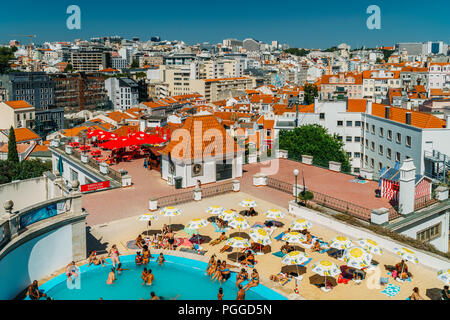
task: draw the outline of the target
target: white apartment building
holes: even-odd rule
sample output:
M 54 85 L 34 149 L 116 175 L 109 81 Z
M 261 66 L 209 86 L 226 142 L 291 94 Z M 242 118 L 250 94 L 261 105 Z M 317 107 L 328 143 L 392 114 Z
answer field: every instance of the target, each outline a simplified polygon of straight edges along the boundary
M 127 59 L 120 57 L 112 57 L 111 60 L 111 64 L 112 68 L 117 69 L 123 69 L 127 68 L 128 64 L 128 63 Z
M 400 71 L 373 70 L 363 71 L 363 97 L 372 101 L 377 102 L 381 102 L 381 100 L 387 97 L 388 91 L 391 88 L 402 88 L 402 82 L 400 78 Z
M 429 88 L 432 89 L 446 89 L 446 88 L 450 89 L 450 63 L 445 63 L 431 62 L 429 66 Z
M 134 80 L 127 78 L 108 78 L 105 82 L 105 87 L 111 104 L 115 110 L 119 110 L 124 111 L 136 106 L 139 104 L 138 99 L 139 95 L 138 90 L 138 84 Z
M 0 102 L 0 129 L 9 129 L 11 126 L 15 129 L 22 128 L 26 128 L 31 129 L 34 127 L 35 117 L 35 108 L 31 105 L 25 101 L 20 100 L 18 101 L 10 101 Z

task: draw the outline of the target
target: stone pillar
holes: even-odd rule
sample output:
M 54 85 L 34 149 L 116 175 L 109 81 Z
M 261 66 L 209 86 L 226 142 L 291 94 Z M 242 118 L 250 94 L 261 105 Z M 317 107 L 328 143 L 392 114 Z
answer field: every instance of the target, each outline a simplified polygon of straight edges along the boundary
M 73 261 L 80 261 L 86 259 L 86 226 L 85 219 L 81 220 L 72 224 L 72 257 Z
M 268 180 L 266 175 L 260 173 L 253 175 L 253 185 L 256 186 L 266 186 L 267 184 L 267 180 Z
M 78 191 L 80 184 L 78 180 L 76 180 L 72 182 L 72 189 L 70 193 L 70 195 L 72 199 L 71 212 L 74 214 L 81 214 L 82 210 L 82 195 L 80 191 Z
M 448 199 L 449 195 L 449 191 L 448 187 L 444 186 L 438 186 L 435 190 L 435 198 L 439 201 L 444 201 Z
M 415 181 L 416 167 L 414 166 L 413 159 L 409 158 L 404 160 L 402 165 L 400 169 L 400 179 L 399 188 L 400 186 L 399 195 L 399 210 L 402 215 L 406 215 L 410 213 L 414 212 L 415 202 Z
M 66 145 L 65 148 L 65 152 L 70 155 L 70 153 L 71 155 L 73 151 L 73 147 L 69 145 Z
M 252 154 L 248 155 L 248 163 L 257 163 L 257 155 L 255 154 Z
M 387 224 L 389 220 L 389 209 L 385 208 L 381 208 L 377 209 L 373 209 L 371 212 L 371 222 L 372 224 L 381 225 Z
M 313 156 L 307 155 L 302 155 L 302 163 L 310 165 L 312 165 L 313 160 Z
M 11 238 L 13 238 L 18 235 L 19 227 L 19 222 L 17 218 L 16 214 L 13 213 L 14 202 L 12 200 L 8 200 L 4 202 L 4 207 L 7 219 L 9 219 L 9 230 Z
M 238 180 L 233 180 L 232 183 L 232 188 L 233 192 L 239 192 L 240 190 L 240 181 Z
M 277 158 L 281 158 L 286 159 L 288 158 L 288 152 L 287 150 L 279 149 L 277 151 Z
M 196 188 L 194 191 L 194 201 L 200 201 L 202 198 L 202 190 L 200 188 Z
M 157 199 L 153 198 L 149 200 L 149 210 L 152 211 L 156 211 L 158 208 L 158 203 Z
M 100 172 L 103 174 L 108 174 L 109 172 L 109 167 L 107 163 L 103 162 L 102 163 L 101 162 L 99 166 L 100 168 Z
M 121 179 L 122 187 L 127 187 L 132 185 L 132 179 L 131 175 L 124 175 L 120 177 L 122 178 Z
M 329 170 L 337 172 L 340 172 L 341 170 L 341 164 L 340 162 L 330 161 L 329 162 Z

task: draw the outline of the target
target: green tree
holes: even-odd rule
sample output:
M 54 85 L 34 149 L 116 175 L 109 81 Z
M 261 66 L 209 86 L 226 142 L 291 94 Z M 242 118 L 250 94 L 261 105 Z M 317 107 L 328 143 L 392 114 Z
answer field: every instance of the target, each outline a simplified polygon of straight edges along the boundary
M 382 49 L 382 52 L 384 56 L 384 61 L 387 62 L 388 62 L 389 57 L 390 57 L 395 50 L 390 50 Z
M 131 67 L 132 68 L 139 68 L 139 63 L 135 58 L 132 62 Z
M 42 176 L 44 172 L 52 170 L 52 165 L 51 161 L 43 161 L 39 159 L 35 159 L 33 160 L 26 160 L 17 163 L 15 162 L 0 160 L 0 184 L 9 183 L 15 180 L 22 180 L 34 178 Z
M 64 70 L 65 73 L 71 73 L 73 70 L 73 65 L 70 63 L 69 62 Z
M 10 48 L 6 47 L 0 47 L 0 74 L 4 74 L 9 72 L 11 70 L 10 67 L 10 61 L 14 59 L 15 59 L 14 52 L 18 49 L 15 47 Z
M 294 130 L 281 130 L 280 132 L 279 141 L 280 149 L 288 150 L 289 157 L 296 160 L 301 160 L 302 155 L 309 155 L 313 156 L 313 164 L 325 167 L 329 167 L 329 161 L 341 162 L 341 168 L 343 172 L 350 172 L 350 164 L 347 154 L 343 149 L 344 143 L 338 139 L 337 135 L 330 135 L 324 127 L 314 124 L 294 128 Z
M 298 196 L 299 199 L 304 202 L 305 206 L 306 206 L 308 201 L 312 200 L 314 198 L 314 194 L 311 192 L 306 190 L 304 193 L 302 192 L 299 193 Z
M 318 97 L 318 89 L 316 85 L 315 84 L 311 84 L 307 83 L 304 86 L 304 103 L 305 105 L 309 105 L 313 103 L 315 98 Z
M 297 56 L 301 56 L 302 57 L 308 55 L 310 51 L 308 50 L 296 48 L 291 48 L 283 50 L 283 52 Z
M 13 127 L 11 126 L 9 133 L 8 149 L 7 160 L 10 162 L 15 163 L 19 163 L 19 158 L 18 154 L 16 141 L 15 134 Z

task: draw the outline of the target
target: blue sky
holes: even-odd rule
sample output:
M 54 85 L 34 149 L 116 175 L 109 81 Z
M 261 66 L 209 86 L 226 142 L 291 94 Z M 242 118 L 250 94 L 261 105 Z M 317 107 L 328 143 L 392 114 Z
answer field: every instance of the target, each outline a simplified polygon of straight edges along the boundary
M 62 0 L 54 1 L 44 0 L 38 1 L 20 0 L 0 4 L 0 43 L 6 43 L 9 39 L 28 40 L 10 34 L 37 34 L 35 42 L 72 40 L 78 38 L 86 39 L 95 36 L 118 35 L 129 38 L 137 36 L 146 41 L 153 35 L 170 40 L 176 39 L 191 44 L 205 41 L 215 43 L 225 38 L 243 39 L 249 37 L 268 42 L 275 40 L 297 47 L 325 48 L 345 42 L 354 47 L 384 45 L 390 45 L 403 41 L 443 40 L 450 43 L 450 1 L 399 0 L 395 1 L 377 0 L 344 0 L 340 1 L 332 0 L 289 0 L 279 1 L 229 0 L 225 1 L 209 0 L 173 0 L 169 1 L 139 0 L 130 1 L 116 0 Z M 373 3 L 381 8 L 381 30 L 369 30 L 366 26 L 366 8 Z M 66 28 L 67 6 L 77 4 L 81 9 L 81 30 L 70 30 Z

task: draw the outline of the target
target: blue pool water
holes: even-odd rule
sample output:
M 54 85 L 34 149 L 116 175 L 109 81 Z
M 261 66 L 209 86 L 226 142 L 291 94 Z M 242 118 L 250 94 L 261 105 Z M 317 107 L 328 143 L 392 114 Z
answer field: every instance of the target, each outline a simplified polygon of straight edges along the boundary
M 234 272 L 228 281 L 221 285 L 217 282 L 212 282 L 205 274 L 207 263 L 174 256 L 165 256 L 166 260 L 164 265 L 160 266 L 152 259 L 147 266 L 136 266 L 134 262 L 134 255 L 120 257 L 122 264 L 122 268 L 130 268 L 119 275 L 115 274 L 117 279 L 112 285 L 105 284 L 112 265 L 107 263 L 105 267 L 93 265 L 89 266 L 85 265 L 80 267 L 81 276 L 80 289 L 71 289 L 67 287 L 65 273 L 54 278 L 40 286 L 50 297 L 56 300 L 97 300 L 101 298 L 105 300 L 130 300 L 149 299 L 151 290 L 164 299 L 195 300 L 216 300 L 219 287 L 223 287 L 224 295 L 224 300 L 236 300 L 237 290 L 235 286 L 236 275 Z M 246 292 L 246 300 L 285 300 L 285 297 L 260 284 Z M 150 268 L 155 276 L 155 280 L 151 286 L 142 285 L 141 273 L 144 267 Z

